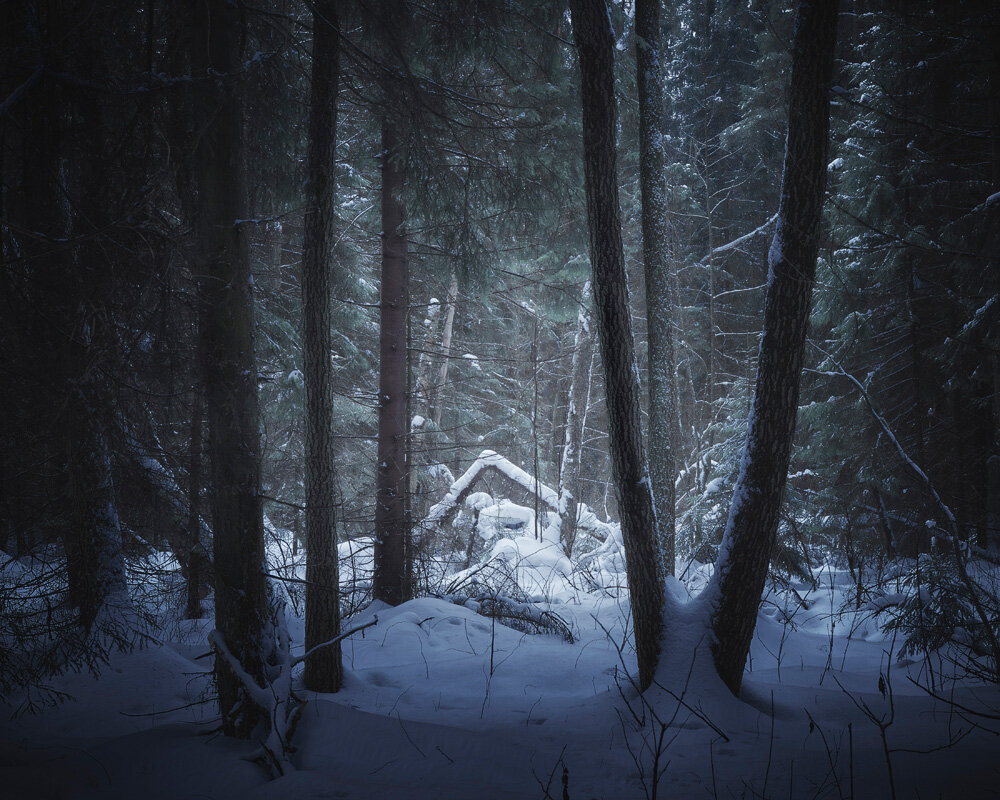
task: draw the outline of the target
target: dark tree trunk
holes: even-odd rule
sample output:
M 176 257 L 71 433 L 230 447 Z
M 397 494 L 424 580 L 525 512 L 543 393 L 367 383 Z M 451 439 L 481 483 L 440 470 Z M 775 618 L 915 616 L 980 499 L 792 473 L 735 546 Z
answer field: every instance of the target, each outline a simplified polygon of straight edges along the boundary
M 665 574 L 673 575 L 675 556 L 675 479 L 674 432 L 677 427 L 674 386 L 675 375 L 672 325 L 671 280 L 667 242 L 667 223 L 665 161 L 662 132 L 663 116 L 660 20 L 660 0 L 637 0 L 635 9 L 637 76 L 639 111 L 639 144 L 642 233 L 647 315 L 649 417 L 649 470 L 656 514 L 661 558 Z
M 128 602 L 121 548 L 121 534 L 111 467 L 111 451 L 103 430 L 101 410 L 91 405 L 94 395 L 88 392 L 86 382 L 75 385 L 67 399 L 67 407 L 76 423 L 69 428 L 69 471 L 71 499 L 73 510 L 71 531 L 67 534 L 66 545 L 70 602 L 79 609 L 79 621 L 85 631 L 90 631 L 105 611 L 121 611 Z M 110 610 L 109 603 L 117 607 Z
M 84 588 L 80 619 L 88 629 L 102 613 L 120 614 L 129 603 L 125 579 L 117 495 L 112 473 L 113 443 L 119 422 L 109 377 L 121 373 L 120 345 L 114 319 L 115 257 L 118 253 L 99 239 L 99 229 L 110 225 L 107 209 L 111 206 L 107 182 L 102 180 L 99 162 L 91 158 L 78 165 L 74 188 L 78 213 L 72 214 L 72 235 L 83 242 L 75 249 L 66 286 L 76 291 L 68 300 L 77 308 L 66 317 L 75 321 L 68 346 L 69 388 L 67 399 L 72 499 L 77 510 L 75 536 L 79 537 L 79 552 L 83 557 L 76 574 L 83 579 L 76 584 Z M 108 127 L 101 102 L 84 103 L 78 111 L 85 151 L 99 151 Z M 99 75 L 104 73 L 102 55 L 95 55 L 92 70 Z
M 995 349 L 989 355 L 990 395 L 988 404 L 991 425 L 988 450 L 986 454 L 985 523 L 985 545 L 995 553 L 1000 553 L 1000 353 Z M 991 133 L 991 175 L 994 187 L 1000 185 L 1000 51 L 994 48 L 990 64 L 989 87 L 989 121 Z M 994 258 L 988 263 L 995 276 L 1000 269 L 1000 259 Z M 1000 209 L 994 208 L 992 212 L 995 219 L 1000 219 Z
M 587 281 L 583 289 L 572 358 L 572 374 L 565 430 L 565 442 L 562 453 L 559 475 L 559 503 L 563 507 L 560 525 L 560 539 L 567 557 L 571 556 L 576 536 L 578 509 L 581 497 L 580 483 L 583 437 L 589 401 L 592 372 L 594 340 L 591 309 L 592 301 L 591 283 Z
M 897 557 L 894 533 L 890 516 L 881 492 L 878 487 L 873 485 L 869 491 L 875 503 L 879 516 L 880 529 L 882 534 L 886 557 L 891 560 Z
M 65 440 L 68 446 L 68 472 L 73 523 L 67 533 L 69 591 L 85 630 L 90 630 L 112 599 L 119 606 L 127 602 L 117 499 L 112 473 L 112 436 L 116 426 L 115 404 L 108 378 L 118 371 L 118 344 L 112 317 L 113 273 L 112 254 L 99 240 L 98 230 L 107 222 L 101 182 L 93 160 L 68 171 L 72 182 L 69 187 L 79 211 L 71 216 L 72 235 L 82 242 L 72 252 L 72 258 L 62 257 L 61 296 L 51 309 L 67 328 L 68 337 L 61 349 L 66 383 L 64 401 Z M 76 110 L 85 124 L 80 135 L 96 149 L 104 131 L 99 106 L 90 103 L 85 110 Z
M 193 393 L 189 458 L 188 527 L 188 543 L 186 556 L 187 566 L 187 597 L 186 618 L 191 619 L 198 619 L 202 617 L 201 593 L 202 587 L 207 579 L 210 565 L 202 538 L 202 528 L 200 494 L 202 487 L 202 445 L 203 413 L 200 392 L 197 387 Z
M 777 227 L 768 255 L 769 275 L 756 383 L 746 442 L 715 575 L 709 595 L 714 661 L 721 678 L 735 694 L 739 691 L 774 545 L 796 420 L 800 379 L 813 287 L 826 182 L 829 129 L 829 100 L 837 19 L 837 0 L 815 0 L 801 3 L 796 15 L 787 140 Z
M 656 526 L 641 428 L 639 393 L 622 239 L 616 168 L 616 102 L 614 92 L 613 34 L 605 0 L 571 0 L 573 31 L 581 69 L 585 182 L 596 319 L 604 368 L 612 471 L 622 529 L 639 672 L 639 687 L 644 690 L 651 684 L 658 659 L 662 624 L 663 590 L 656 540 Z
M 305 524 L 307 559 L 305 618 L 305 646 L 307 651 L 340 635 L 340 619 L 335 502 L 336 483 L 333 420 L 332 372 L 330 359 L 332 314 L 331 299 L 332 242 L 336 218 L 335 193 L 337 98 L 339 74 L 339 29 L 336 0 L 323 0 L 314 6 L 310 139 L 308 169 L 308 210 L 306 214 L 302 274 L 305 382 L 306 387 Z M 312 691 L 336 692 L 343 681 L 340 643 L 319 649 L 305 662 L 304 685 Z
M 267 614 L 260 480 L 260 440 L 258 426 L 258 389 L 253 337 L 254 322 L 248 246 L 243 221 L 247 218 L 246 146 L 244 141 L 242 87 L 239 82 L 240 8 L 223 0 L 210 0 L 196 4 L 193 66 L 204 93 L 200 103 L 208 118 L 195 154 L 198 194 L 196 233 L 199 244 L 199 286 L 203 349 L 203 384 L 209 430 L 214 547 L 216 626 L 229 650 L 251 677 L 261 683 L 269 650 L 262 638 Z M 228 735 L 248 738 L 260 718 L 260 712 L 223 658 L 216 658 L 216 674 L 224 732 Z
M 63 538 L 67 560 L 68 602 L 78 610 L 80 627 L 90 632 L 112 600 L 119 606 L 127 603 L 116 492 L 112 476 L 112 435 L 116 427 L 115 404 L 109 381 L 119 367 L 119 346 L 113 317 L 114 248 L 106 247 L 100 235 L 109 218 L 106 200 L 111 191 L 98 155 L 83 159 L 79 153 L 98 154 L 108 133 L 107 99 L 66 91 L 54 76 L 40 76 L 29 104 L 24 191 L 25 229 L 40 233 L 37 245 L 34 237 L 24 237 L 35 305 L 39 308 L 37 345 L 46 362 L 44 382 L 54 396 L 53 415 L 59 441 L 64 445 L 68 519 Z M 72 57 L 65 57 L 58 44 L 83 22 L 78 9 L 41 6 L 34 21 L 37 44 L 53 73 L 69 68 L 86 79 L 105 80 L 102 42 L 83 43 Z M 68 237 L 70 245 L 53 245 Z
M 382 265 L 380 312 L 380 373 L 379 377 L 373 596 L 394 606 L 405 599 L 405 549 L 406 433 L 408 267 L 404 194 L 406 174 L 406 152 L 396 121 L 387 116 L 382 121 Z

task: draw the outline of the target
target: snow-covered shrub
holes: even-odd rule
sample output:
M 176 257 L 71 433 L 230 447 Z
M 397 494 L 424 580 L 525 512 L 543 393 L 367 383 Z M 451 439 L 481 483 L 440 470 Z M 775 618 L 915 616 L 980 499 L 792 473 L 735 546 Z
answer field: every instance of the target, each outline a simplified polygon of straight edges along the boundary
M 995 654 L 994 647 L 1000 634 L 1000 567 L 984 559 L 968 560 L 964 578 L 959 559 L 966 559 L 966 555 L 954 553 L 949 545 L 945 551 L 939 550 L 919 556 L 898 579 L 901 590 L 896 596 L 896 602 L 886 604 L 884 626 L 887 631 L 900 633 L 905 637 L 901 654 L 918 655 L 941 651 L 960 668 L 968 674 L 994 682 L 1000 681 L 1000 664 L 992 664 Z
M 15 714 L 30 713 L 67 699 L 67 695 L 50 686 L 50 679 L 63 673 L 89 671 L 96 676 L 114 651 L 127 651 L 146 642 L 166 606 L 170 604 L 169 577 L 165 582 L 160 570 L 143 557 L 126 559 L 130 596 L 112 596 L 105 603 L 88 631 L 79 625 L 79 612 L 69 601 L 65 560 L 60 547 L 51 546 L 44 551 L 30 557 L 8 559 L 0 564 L 0 699 L 15 708 Z

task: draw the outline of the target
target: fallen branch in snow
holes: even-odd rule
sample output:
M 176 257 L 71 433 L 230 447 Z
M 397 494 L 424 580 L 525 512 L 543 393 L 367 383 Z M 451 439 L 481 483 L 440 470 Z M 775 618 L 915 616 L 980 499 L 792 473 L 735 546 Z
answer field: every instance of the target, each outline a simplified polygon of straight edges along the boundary
M 505 621 L 509 626 L 527 633 L 548 633 L 558 635 L 571 645 L 575 642 L 575 637 L 569 624 L 559 615 L 554 612 L 539 609 L 531 604 L 519 602 L 507 597 L 492 595 L 478 595 L 443 594 L 435 596 L 454 604 L 466 607 L 484 616 Z
M 216 629 L 209 634 L 209 642 L 217 654 L 224 660 L 240 682 L 252 702 L 263 711 L 267 722 L 267 730 L 259 752 L 252 755 L 249 759 L 263 761 L 277 778 L 294 770 L 289 757 L 291 752 L 290 737 L 302 705 L 294 699 L 291 687 L 291 665 L 289 637 L 282 608 L 276 614 L 275 663 L 271 664 L 263 686 L 245 670 L 242 664 L 231 652 L 225 642 L 223 635 Z
M 264 712 L 267 723 L 267 730 L 259 752 L 251 755 L 249 759 L 264 761 L 276 778 L 294 770 L 289 755 L 294 751 L 291 740 L 304 703 L 294 693 L 292 687 L 292 669 L 319 649 L 329 646 L 377 624 L 377 616 L 370 622 L 355 627 L 326 642 L 317 645 L 298 657 L 291 657 L 289 637 L 283 606 L 276 609 L 274 618 L 275 644 L 273 662 L 268 665 L 263 686 L 247 672 L 228 648 L 222 635 L 217 629 L 209 633 L 209 642 L 216 654 L 220 655 L 243 686 L 250 700 Z

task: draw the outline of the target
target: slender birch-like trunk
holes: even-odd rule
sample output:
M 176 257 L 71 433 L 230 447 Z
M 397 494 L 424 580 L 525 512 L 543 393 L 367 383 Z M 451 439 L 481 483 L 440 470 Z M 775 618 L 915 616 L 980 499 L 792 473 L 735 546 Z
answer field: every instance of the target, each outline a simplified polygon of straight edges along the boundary
M 572 358 L 572 372 L 565 431 L 565 441 L 562 453 L 559 477 L 559 503 L 561 507 L 560 539 L 567 557 L 571 556 L 575 540 L 580 492 L 580 482 L 583 438 L 589 401 L 592 372 L 594 341 L 593 323 L 591 310 L 592 298 L 591 283 L 587 280 L 582 291 Z

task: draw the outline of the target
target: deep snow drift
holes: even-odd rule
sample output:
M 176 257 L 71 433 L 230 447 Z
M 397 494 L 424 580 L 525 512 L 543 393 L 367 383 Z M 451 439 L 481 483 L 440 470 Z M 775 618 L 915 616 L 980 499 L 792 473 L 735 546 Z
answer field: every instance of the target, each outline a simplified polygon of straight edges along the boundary
M 815 574 L 816 584 L 798 583 L 768 595 L 762 607 L 742 699 L 732 698 L 710 668 L 699 618 L 681 611 L 672 615 L 657 685 L 641 699 L 627 677 L 636 668 L 628 640 L 628 600 L 607 588 L 622 585 L 613 537 L 575 569 L 554 544 L 527 535 L 497 538 L 489 553 L 507 564 L 530 600 L 544 595 L 550 601 L 534 607 L 557 614 L 573 637 L 521 632 L 477 613 L 474 600 L 462 605 L 440 597 L 419 598 L 395 608 L 368 606 L 348 626 L 378 617 L 378 624 L 344 643 L 345 686 L 336 696 L 301 693 L 308 700 L 295 736 L 294 772 L 272 781 L 261 767 L 245 759 L 254 747 L 218 735 L 205 641 L 211 622 L 175 624 L 170 640 L 113 658 L 98 678 L 74 673 L 53 680 L 53 686 L 74 696 L 58 707 L 0 722 L 0 795 L 6 798 L 546 798 L 644 798 L 656 791 L 659 798 L 881 798 L 894 797 L 995 798 L 1000 781 L 1000 721 L 968 713 L 1000 714 L 998 689 L 948 680 L 949 665 L 944 655 L 899 660 L 899 644 L 882 632 L 871 610 L 853 611 L 851 575 L 828 567 Z M 669 588 L 679 600 L 703 585 L 710 567 L 697 567 Z M 302 622 L 293 615 L 289 626 L 301 652 Z

